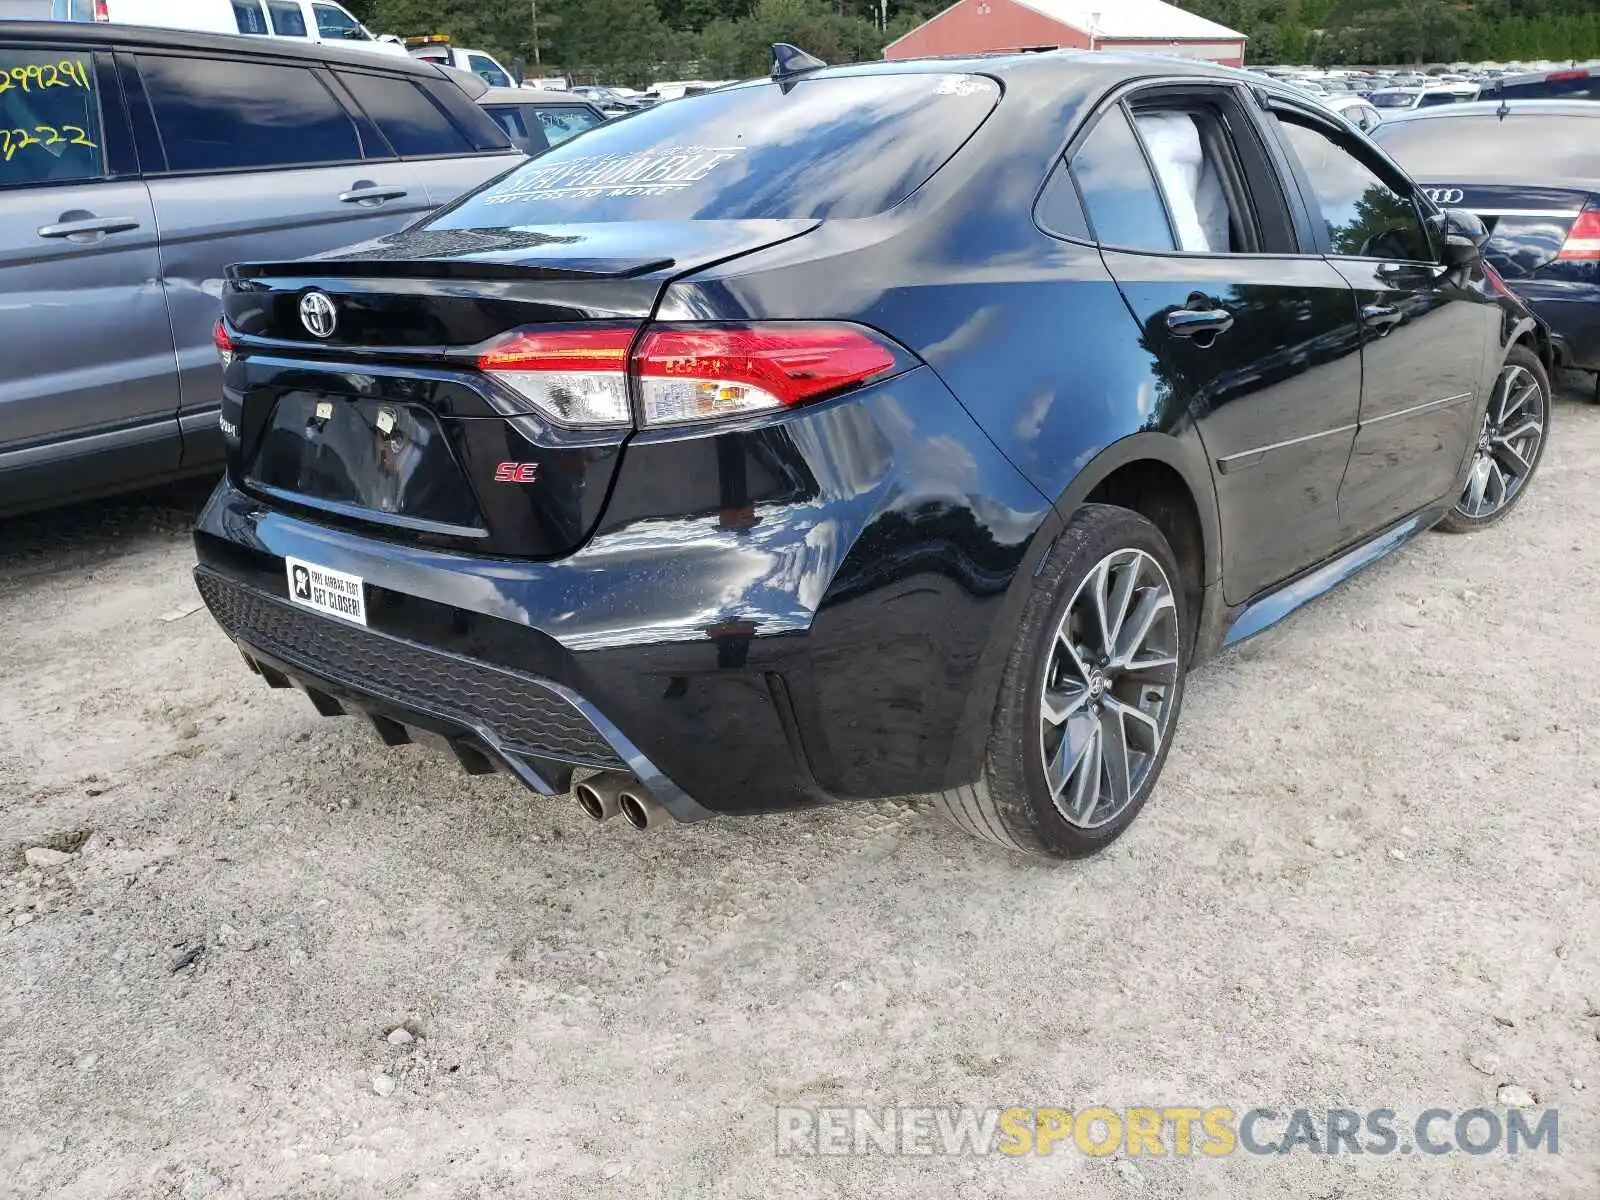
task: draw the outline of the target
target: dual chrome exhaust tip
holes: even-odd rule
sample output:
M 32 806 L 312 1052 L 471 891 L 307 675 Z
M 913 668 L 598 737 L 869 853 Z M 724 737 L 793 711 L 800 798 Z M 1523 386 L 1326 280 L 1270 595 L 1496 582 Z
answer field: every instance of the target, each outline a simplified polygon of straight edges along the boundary
M 597 822 L 604 822 L 620 814 L 634 828 L 641 831 L 654 829 L 667 820 L 667 811 L 634 777 L 620 772 L 604 772 L 583 779 L 574 786 L 574 796 L 585 815 Z

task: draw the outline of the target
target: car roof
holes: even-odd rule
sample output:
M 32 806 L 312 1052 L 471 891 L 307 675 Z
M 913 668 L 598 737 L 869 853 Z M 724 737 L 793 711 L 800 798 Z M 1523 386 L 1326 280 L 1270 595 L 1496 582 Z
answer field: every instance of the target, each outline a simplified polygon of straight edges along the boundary
M 1065 78 L 1113 84 L 1118 80 L 1149 76 L 1193 76 L 1246 80 L 1258 85 L 1265 82 L 1261 76 L 1207 62 L 1174 56 L 1106 51 L 1056 50 L 1026 53 L 1003 53 L 874 61 L 828 67 L 805 73 L 802 79 L 898 74 L 923 74 L 942 71 L 957 74 L 987 74 L 1018 81 L 1020 85 L 1046 87 Z M 764 78 L 727 83 L 720 90 L 771 83 L 770 79 Z
M 561 91 L 520 87 L 492 87 L 476 102 L 480 104 L 501 103 L 555 103 L 589 108 L 593 105 L 583 96 Z
M 315 43 L 300 44 L 290 39 L 260 35 L 216 34 L 95 22 L 7 21 L 2 26 L 7 42 L 54 44 L 69 42 L 91 48 L 167 49 L 249 55 L 254 57 L 372 67 L 439 78 L 436 65 L 407 55 L 388 54 Z
M 1487 99 L 1446 106 L 1412 110 L 1393 116 L 1392 122 L 1445 119 L 1472 116 L 1497 115 L 1502 109 L 1513 115 L 1600 117 L 1600 102 L 1580 100 L 1507 99 L 1503 100 Z

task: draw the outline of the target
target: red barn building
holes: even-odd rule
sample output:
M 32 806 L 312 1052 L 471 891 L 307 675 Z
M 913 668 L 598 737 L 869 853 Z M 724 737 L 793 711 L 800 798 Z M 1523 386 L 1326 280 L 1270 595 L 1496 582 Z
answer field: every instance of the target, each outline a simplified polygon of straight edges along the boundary
M 1235 66 L 1243 66 L 1246 36 L 1160 0 L 959 0 L 886 47 L 883 56 L 891 60 L 988 52 L 1063 48 L 1132 51 L 1180 55 Z

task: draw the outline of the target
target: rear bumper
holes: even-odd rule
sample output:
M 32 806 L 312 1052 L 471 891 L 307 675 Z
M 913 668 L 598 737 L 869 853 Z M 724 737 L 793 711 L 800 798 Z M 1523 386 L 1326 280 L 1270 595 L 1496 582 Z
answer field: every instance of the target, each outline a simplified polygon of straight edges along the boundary
M 452 753 L 469 774 L 503 770 L 539 794 L 560 794 L 570 789 L 574 767 L 587 767 L 631 772 L 678 820 L 700 820 L 712 816 L 672 782 L 589 700 L 553 681 L 446 652 L 390 634 L 318 616 L 203 564 L 195 569 L 196 584 L 211 614 L 239 647 L 251 669 L 273 687 L 299 686 L 324 717 L 360 713 L 388 746 L 433 740 Z
M 580 551 L 552 561 L 510 560 L 403 542 L 281 510 L 224 480 L 199 518 L 195 533 L 201 588 L 219 622 L 269 681 L 297 683 L 321 699 L 437 734 L 542 791 L 564 791 L 573 767 L 620 767 L 634 773 L 675 816 L 752 813 L 851 799 L 931 792 L 977 777 L 996 689 L 1035 562 L 1059 523 L 1048 503 L 991 444 L 933 374 L 921 368 L 840 401 L 714 436 L 677 431 L 631 440 L 599 528 Z M 365 581 L 367 628 L 301 609 L 289 603 L 285 557 L 324 565 Z

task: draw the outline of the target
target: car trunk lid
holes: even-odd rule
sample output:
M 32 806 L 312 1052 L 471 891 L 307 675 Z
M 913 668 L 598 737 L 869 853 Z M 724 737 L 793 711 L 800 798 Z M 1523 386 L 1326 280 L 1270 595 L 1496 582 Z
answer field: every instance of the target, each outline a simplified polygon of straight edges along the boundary
M 517 391 L 478 366 L 481 349 L 513 331 L 609 328 L 622 337 L 647 323 L 667 282 L 688 272 L 807 233 L 821 222 L 810 220 L 661 221 L 484 230 L 413 230 L 303 262 L 239 266 L 231 270 L 224 296 L 224 339 L 230 339 L 222 408 L 230 474 L 239 486 L 287 509 L 387 538 L 518 557 L 545 558 L 568 554 L 582 544 L 598 520 L 632 425 L 627 417 L 605 426 L 566 424 L 530 407 Z

